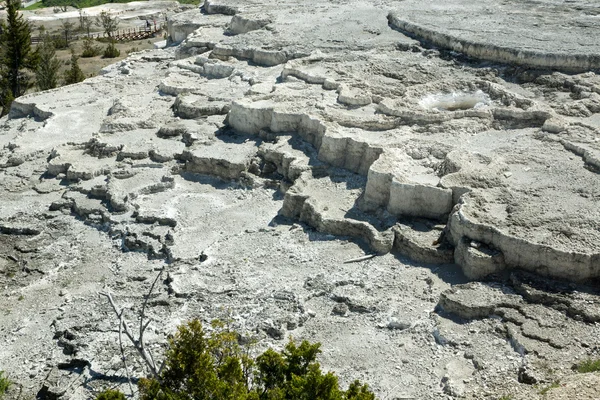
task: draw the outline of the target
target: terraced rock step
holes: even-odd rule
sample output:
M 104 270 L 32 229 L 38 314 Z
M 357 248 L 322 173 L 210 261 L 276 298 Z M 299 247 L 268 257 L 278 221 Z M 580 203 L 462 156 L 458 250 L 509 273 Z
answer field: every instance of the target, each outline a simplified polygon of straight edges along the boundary
M 361 238 L 377 253 L 384 254 L 390 251 L 393 245 L 393 233 L 388 229 L 382 229 L 381 223 L 375 219 L 361 212 L 356 206 L 358 198 L 361 194 L 360 187 L 364 184 L 359 176 L 355 176 L 329 171 L 329 176 L 318 179 L 314 179 L 311 172 L 304 172 L 286 192 L 281 212 L 286 217 L 293 218 L 306 223 L 319 231 L 338 236 L 348 236 Z M 330 202 L 332 198 L 336 199 L 335 203 Z
M 159 359 L 175 327 L 189 318 L 222 319 L 257 342 L 257 348 L 280 347 L 287 336 L 323 342 L 322 368 L 334 370 L 344 384 L 360 377 L 382 398 L 537 398 L 541 385 L 570 379 L 572 365 L 597 354 L 599 307 L 596 287 L 580 285 L 600 278 L 600 140 L 600 77 L 587 69 L 596 64 L 596 6 L 589 0 L 564 3 L 551 0 L 421 2 L 352 1 L 305 5 L 293 0 L 276 5 L 262 0 L 210 0 L 181 14 L 168 16 L 169 47 L 136 53 L 81 83 L 17 98 L 8 116 L 0 119 L 0 284 L 1 288 L 0 363 L 15 382 L 24 382 L 22 396 L 35 397 L 43 383 L 69 381 L 65 396 L 75 400 L 93 397 L 104 387 L 127 382 L 122 377 L 147 375 L 135 362 L 123 365 L 109 305 L 96 293 L 110 291 L 132 325 L 145 304 L 147 348 Z M 521 66 L 569 70 L 569 74 Z M 84 364 L 83 372 L 60 368 Z
M 391 27 L 433 45 L 462 53 L 475 58 L 536 68 L 552 69 L 576 72 L 583 72 L 596 69 L 600 66 L 600 49 L 590 41 L 584 42 L 575 39 L 585 23 L 593 23 L 592 15 L 578 10 L 591 10 L 593 5 L 586 1 L 579 1 L 566 7 L 550 2 L 541 9 L 532 1 L 525 2 L 493 3 L 486 6 L 463 0 L 453 0 L 426 12 L 421 12 L 418 1 L 411 1 L 401 6 L 399 11 L 392 11 L 388 18 Z M 456 29 L 447 23 L 459 14 L 469 12 L 469 18 L 465 17 L 460 29 Z M 565 15 L 573 16 L 566 25 L 561 24 Z M 534 24 L 530 22 L 543 18 L 545 24 Z M 524 11 L 519 14 L 509 11 L 520 7 Z M 544 37 L 541 41 L 532 40 L 533 37 Z

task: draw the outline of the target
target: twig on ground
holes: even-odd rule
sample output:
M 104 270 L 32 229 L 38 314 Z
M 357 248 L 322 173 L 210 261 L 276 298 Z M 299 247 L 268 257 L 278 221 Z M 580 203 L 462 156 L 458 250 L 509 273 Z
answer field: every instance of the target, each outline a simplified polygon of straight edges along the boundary
M 359 262 L 363 261 L 368 260 L 375 257 L 377 255 L 373 254 L 369 254 L 371 255 L 367 255 L 360 257 L 348 260 L 343 262 L 344 264 L 351 263 Z

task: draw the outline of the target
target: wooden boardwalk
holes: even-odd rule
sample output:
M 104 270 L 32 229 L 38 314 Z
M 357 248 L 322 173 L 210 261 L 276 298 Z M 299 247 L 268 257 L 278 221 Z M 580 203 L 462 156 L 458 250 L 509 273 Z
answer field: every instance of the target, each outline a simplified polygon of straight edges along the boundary
M 115 41 L 120 41 L 143 40 L 154 36 L 164 29 L 164 25 L 161 23 L 148 26 L 118 30 L 111 35 Z M 95 39 L 108 38 L 109 36 L 104 33 L 90 33 L 89 35 L 85 34 L 73 35 L 69 35 L 69 42 L 76 41 L 88 37 Z M 44 40 L 42 36 L 31 36 L 31 44 L 37 44 Z M 60 35 L 55 35 L 52 37 L 57 37 Z
M 119 41 L 138 40 L 142 40 L 150 37 L 154 37 L 156 34 L 162 30 L 162 26 L 158 25 L 159 26 L 154 26 L 135 29 L 135 28 L 119 31 L 113 36 L 115 40 Z

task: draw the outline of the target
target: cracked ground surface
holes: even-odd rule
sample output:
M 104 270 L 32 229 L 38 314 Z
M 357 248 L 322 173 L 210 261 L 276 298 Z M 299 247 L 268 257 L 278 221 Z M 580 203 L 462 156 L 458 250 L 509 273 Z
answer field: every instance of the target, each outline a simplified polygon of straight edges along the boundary
M 0 120 L 2 211 L 0 218 L 0 313 L 0 365 L 17 383 L 10 396 L 83 399 L 108 386 L 126 386 L 126 372 L 118 351 L 118 323 L 102 292 L 111 292 L 133 322 L 156 276 L 163 271 L 148 305 L 147 345 L 159 357 L 176 326 L 190 318 L 231 320 L 235 328 L 258 337 L 256 352 L 271 346 L 282 347 L 289 336 L 323 342 L 322 365 L 338 374 L 345 385 L 356 378 L 366 381 L 381 398 L 535 398 L 555 381 L 546 398 L 595 398 L 595 374 L 575 376 L 570 367 L 598 354 L 600 311 L 595 283 L 600 273 L 599 84 L 594 72 L 536 70 L 469 58 L 401 29 L 394 16 L 403 11 L 408 17 L 414 2 L 334 2 L 309 7 L 290 1 L 275 9 L 266 3 L 224 0 L 169 18 L 172 47 L 137 53 L 83 83 L 16 99 L 9 116 Z M 148 373 L 128 348 L 132 376 Z M 413 24 L 425 24 L 414 15 Z

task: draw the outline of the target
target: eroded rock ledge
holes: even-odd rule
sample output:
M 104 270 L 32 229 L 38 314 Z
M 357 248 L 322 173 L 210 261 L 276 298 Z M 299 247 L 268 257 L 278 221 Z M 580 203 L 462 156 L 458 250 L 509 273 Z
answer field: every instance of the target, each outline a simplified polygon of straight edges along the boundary
M 80 84 L 17 98 L 8 117 L 0 120 L 0 167 L 4 212 L 0 217 L 0 235 L 12 252 L 0 265 L 41 275 L 52 286 L 53 274 L 79 262 L 88 235 L 102 245 L 89 251 L 100 263 L 109 256 L 111 278 L 126 299 L 130 286 L 145 294 L 148 276 L 166 264 L 169 272 L 153 305 L 176 320 L 229 307 L 237 311 L 236 324 L 273 340 L 319 325 L 325 340 L 344 335 L 329 334 L 332 319 L 355 318 L 368 326 L 361 337 L 385 337 L 387 349 L 413 355 L 393 362 L 412 373 L 404 382 L 413 398 L 472 395 L 479 399 L 483 383 L 505 388 L 518 381 L 528 385 L 535 378 L 530 360 L 553 359 L 565 366 L 591 351 L 598 314 L 594 295 L 578 294 L 579 286 L 545 287 L 541 276 L 576 282 L 600 278 L 600 207 L 599 143 L 600 79 L 592 72 L 573 74 L 515 70 L 509 66 L 447 58 L 387 25 L 389 7 L 379 4 L 329 3 L 317 12 L 302 5 L 274 13 L 271 2 L 218 0 L 169 19 L 172 47 L 136 54 Z M 90 350 L 64 331 L 77 326 L 82 333 L 102 329 L 102 340 L 115 333 L 106 322 L 81 327 L 76 312 L 56 323 L 62 345 L 87 357 L 102 348 L 96 341 Z M 576 321 L 568 334 L 548 334 L 542 312 L 551 316 L 552 332 L 559 332 L 563 323 Z M 336 247 L 336 259 L 323 268 L 318 253 Z M 458 265 L 467 279 L 494 281 L 454 285 L 465 278 L 451 264 Z M 408 0 L 393 5 L 411 11 L 416 2 Z M 379 391 L 396 397 L 395 388 L 380 384 Z M 127 283 L 119 276 L 122 266 L 128 269 Z M 369 361 L 370 344 L 359 343 Z M 339 263 L 349 276 L 337 277 Z M 105 315 L 97 303 L 92 314 Z M 359 268 L 342 261 L 365 262 Z M 418 361 L 426 351 L 429 362 Z M 493 341 L 496 353 L 486 352 Z M 367 252 L 381 257 L 362 258 Z
M 513 0 L 502 2 L 477 3 L 467 0 L 452 0 L 424 9 L 418 0 L 408 0 L 397 6 L 393 5 L 394 10 L 387 16 L 391 27 L 427 44 L 479 59 L 522 66 L 531 68 L 560 70 L 579 73 L 598 69 L 600 65 L 600 48 L 591 38 L 582 40 L 588 27 L 599 27 L 595 17 L 594 2 L 586 0 L 576 0 L 567 4 L 552 2 L 543 2 L 543 7 L 539 2 L 528 0 L 523 1 Z
M 428 262 L 456 262 L 469 278 L 476 279 L 516 267 L 545 275 L 580 281 L 599 276 L 598 175 L 594 170 L 597 127 L 591 121 L 578 120 L 564 110 L 584 106 L 588 110 L 600 109 L 600 90 L 594 76 L 584 74 L 575 79 L 560 74 L 538 79 L 541 91 L 562 79 L 567 89 L 578 94 L 569 104 L 531 95 L 527 90 L 516 90 L 489 70 L 488 75 L 455 66 L 423 52 L 393 50 L 391 55 L 322 51 L 315 42 L 308 46 L 298 38 L 272 42 L 267 51 L 256 37 L 271 35 L 278 18 L 249 14 L 243 4 L 205 4 L 206 16 L 189 11 L 171 19 L 169 27 L 173 40 L 184 41 L 174 51 L 176 60 L 142 55 L 105 71 L 104 79 L 115 79 L 121 69 L 167 62 L 168 68 L 158 87 L 161 97 L 151 101 L 169 103 L 180 122 L 168 122 L 169 109 L 162 109 L 149 119 L 124 100 L 114 102 L 95 130 L 92 123 L 70 142 L 49 141 L 47 175 L 92 182 L 114 174 L 113 183 L 133 175 L 122 168 L 143 168 L 212 175 L 258 186 L 274 172 L 282 179 L 279 187 L 285 193 L 281 214 L 304 222 L 323 232 L 361 238 L 379 255 L 394 249 Z M 61 118 L 53 107 L 27 96 L 16 100 L 10 118 L 33 116 L 51 133 Z M 128 204 L 135 195 L 110 182 L 105 189 L 78 190 L 107 202 L 114 211 L 123 212 L 138 206 Z M 425 224 L 447 226 L 432 237 L 431 231 L 406 233 L 420 218 L 433 221 Z M 176 217 L 145 217 L 138 210 L 133 217 L 137 222 L 172 221 L 161 225 L 176 226 Z M 28 154 L 16 148 L 7 152 L 5 165 L 12 166 Z M 74 201 L 72 210 L 81 215 L 101 215 L 104 221 L 111 220 L 106 212 L 94 213 Z M 337 174 L 354 192 L 338 192 L 329 174 Z M 265 52 L 294 55 L 268 61 L 254 59 Z M 425 58 L 434 65 L 426 79 L 421 64 Z M 386 49 L 389 35 L 402 36 L 391 30 L 378 44 Z M 148 132 L 155 138 L 140 144 L 138 137 Z M 581 155 L 589 169 L 583 168 L 571 152 Z M 151 184 L 139 193 L 156 192 L 158 186 Z M 394 230 L 392 220 L 405 225 Z M 200 25 L 188 28 L 191 20 Z M 566 170 L 570 179 L 561 179 Z M 99 87 L 91 80 L 88 87 Z
M 388 15 L 390 26 L 419 40 L 431 43 L 435 46 L 461 53 L 478 59 L 510 64 L 514 64 L 533 68 L 550 69 L 574 72 L 583 72 L 600 68 L 600 53 L 588 54 L 580 54 L 538 51 L 512 47 L 505 47 L 488 43 L 465 39 L 424 27 L 412 22 L 404 20 L 395 12 Z

